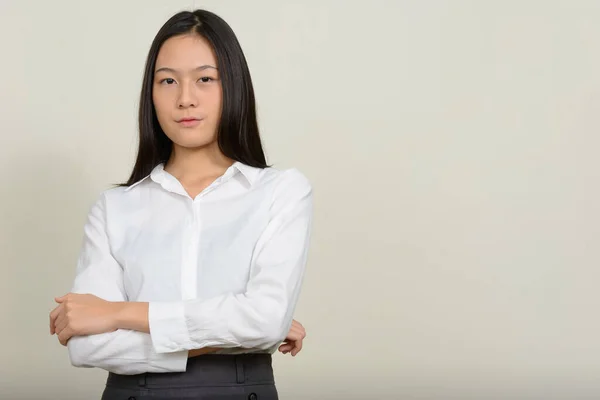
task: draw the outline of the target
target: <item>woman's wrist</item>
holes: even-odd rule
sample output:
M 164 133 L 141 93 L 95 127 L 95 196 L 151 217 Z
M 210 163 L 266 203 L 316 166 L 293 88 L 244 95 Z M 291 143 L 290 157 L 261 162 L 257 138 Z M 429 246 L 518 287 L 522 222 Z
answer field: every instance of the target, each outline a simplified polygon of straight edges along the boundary
M 126 329 L 149 333 L 148 312 L 148 307 L 149 303 L 145 302 L 114 302 L 115 310 L 113 314 L 113 323 L 116 329 Z
M 203 347 L 205 348 L 195 349 L 189 350 L 188 354 L 188 358 L 194 357 L 206 354 L 213 353 L 221 349 L 222 348 L 214 347 Z

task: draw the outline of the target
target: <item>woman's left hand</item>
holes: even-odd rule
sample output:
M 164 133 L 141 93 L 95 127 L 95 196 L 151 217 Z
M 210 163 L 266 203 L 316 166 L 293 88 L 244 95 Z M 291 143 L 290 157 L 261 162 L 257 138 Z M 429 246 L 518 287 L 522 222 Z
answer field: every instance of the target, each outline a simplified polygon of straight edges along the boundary
M 117 303 L 104 300 L 96 296 L 89 294 L 81 294 L 70 293 L 54 299 L 59 304 L 50 314 L 50 334 L 57 334 L 60 342 L 65 347 L 69 339 L 73 336 L 87 335 L 105 333 L 117 330 L 116 323 Z
M 284 354 L 291 352 L 291 356 L 296 356 L 302 349 L 303 341 L 306 336 L 306 330 L 300 322 L 293 320 L 290 330 L 286 338 L 283 343 L 279 347 L 279 351 Z

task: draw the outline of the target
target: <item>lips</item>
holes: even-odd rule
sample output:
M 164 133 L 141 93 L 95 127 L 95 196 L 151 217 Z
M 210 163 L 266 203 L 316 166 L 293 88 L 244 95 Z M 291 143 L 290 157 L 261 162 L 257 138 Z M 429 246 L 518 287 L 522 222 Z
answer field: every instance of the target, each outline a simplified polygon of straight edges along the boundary
M 183 127 L 188 128 L 194 127 L 200 124 L 203 120 L 198 118 L 192 117 L 187 117 L 180 119 L 177 121 L 179 125 Z

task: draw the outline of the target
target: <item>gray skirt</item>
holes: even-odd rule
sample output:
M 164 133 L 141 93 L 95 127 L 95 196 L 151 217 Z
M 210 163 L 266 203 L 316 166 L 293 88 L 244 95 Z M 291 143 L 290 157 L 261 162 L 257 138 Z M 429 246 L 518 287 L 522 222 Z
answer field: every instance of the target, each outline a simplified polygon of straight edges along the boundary
M 134 375 L 121 375 L 109 373 L 104 391 L 101 400 L 162 400 L 185 399 L 204 400 L 208 399 L 223 400 L 278 400 L 278 394 L 275 386 L 271 354 L 243 354 L 237 355 L 215 354 L 207 354 L 187 359 L 187 371 L 179 373 L 146 373 Z

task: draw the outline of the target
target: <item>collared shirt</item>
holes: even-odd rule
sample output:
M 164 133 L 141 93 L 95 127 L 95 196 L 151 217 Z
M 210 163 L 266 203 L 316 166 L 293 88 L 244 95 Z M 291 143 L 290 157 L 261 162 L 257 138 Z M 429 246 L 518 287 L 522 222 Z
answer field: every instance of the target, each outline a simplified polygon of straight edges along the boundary
M 73 337 L 67 342 L 71 364 L 80 367 L 97 367 L 120 374 L 135 374 L 145 372 L 185 372 L 189 350 L 206 347 L 222 347 L 221 353 L 252 352 L 275 352 L 290 329 L 306 265 L 312 217 L 312 188 L 305 176 L 296 169 L 256 168 L 237 162 L 192 200 L 178 180 L 159 165 L 145 178 L 128 187 L 111 188 L 103 192 L 91 208 L 84 229 L 84 239 L 71 292 L 90 293 L 109 301 L 132 301 L 149 302 L 149 333 L 120 329 L 109 333 Z

